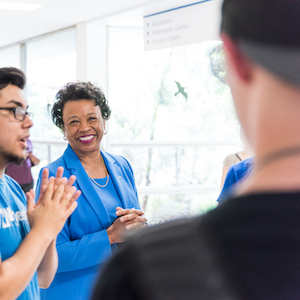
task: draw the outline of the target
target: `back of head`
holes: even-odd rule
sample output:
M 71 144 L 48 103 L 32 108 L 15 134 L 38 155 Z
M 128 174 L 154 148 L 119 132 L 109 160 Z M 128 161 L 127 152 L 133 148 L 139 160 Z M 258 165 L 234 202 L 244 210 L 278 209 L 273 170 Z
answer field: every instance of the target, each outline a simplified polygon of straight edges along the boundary
M 237 44 L 244 53 L 251 59 L 270 72 L 284 80 L 299 85 L 300 83 L 300 12 L 300 0 L 224 0 L 222 10 L 222 18 L 221 31 L 226 32 Z
M 12 67 L 8 67 L 6 68 L 0 68 L 0 90 L 4 88 L 9 84 L 15 85 L 21 89 L 25 88 L 24 87 L 26 82 L 26 78 L 24 73 L 20 70 L 16 68 Z

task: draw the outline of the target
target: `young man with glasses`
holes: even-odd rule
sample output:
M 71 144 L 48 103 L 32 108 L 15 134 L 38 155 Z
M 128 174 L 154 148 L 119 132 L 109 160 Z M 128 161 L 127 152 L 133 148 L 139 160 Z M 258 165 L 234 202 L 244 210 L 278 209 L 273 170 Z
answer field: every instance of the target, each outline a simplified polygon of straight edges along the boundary
M 230 85 L 238 118 L 249 143 L 254 152 L 254 170 L 247 179 L 226 202 L 202 216 L 188 220 L 182 220 L 161 225 L 138 233 L 130 239 L 111 261 L 104 270 L 95 290 L 93 300 L 101 299 L 170 300 L 182 299 L 195 300 L 237 299 L 256 300 L 300 300 L 300 41 L 300 0 L 224 0 L 222 9 L 221 37 L 224 46 L 227 80 Z
M 41 189 L 41 195 L 35 205 L 33 189 L 25 195 L 20 186 L 11 178 L 4 173 L 6 167 L 11 163 L 21 164 L 25 158 L 25 151 L 30 128 L 33 124 L 30 118 L 31 114 L 27 111 L 28 105 L 23 90 L 25 83 L 25 77 L 22 71 L 14 68 L 1 68 L 0 73 L 0 299 L 39 300 L 39 285 L 44 288 L 49 286 L 55 274 L 57 267 L 56 237 L 67 219 L 77 206 L 76 200 L 80 193 L 73 185 L 75 177 L 68 179 L 62 178 L 63 169 L 58 169 L 56 177 L 48 179 L 48 169 L 43 172 L 43 183 Z

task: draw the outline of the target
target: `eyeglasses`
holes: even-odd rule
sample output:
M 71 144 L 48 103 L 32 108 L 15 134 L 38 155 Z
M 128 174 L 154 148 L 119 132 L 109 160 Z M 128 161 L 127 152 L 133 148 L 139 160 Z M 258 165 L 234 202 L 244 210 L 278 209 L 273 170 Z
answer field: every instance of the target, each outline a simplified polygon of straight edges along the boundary
M 33 117 L 33 113 L 29 112 L 20 106 L 16 106 L 18 107 L 0 107 L 0 110 L 6 110 L 14 113 L 14 116 L 16 120 L 20 121 L 24 121 L 24 120 L 27 114 L 31 119 Z

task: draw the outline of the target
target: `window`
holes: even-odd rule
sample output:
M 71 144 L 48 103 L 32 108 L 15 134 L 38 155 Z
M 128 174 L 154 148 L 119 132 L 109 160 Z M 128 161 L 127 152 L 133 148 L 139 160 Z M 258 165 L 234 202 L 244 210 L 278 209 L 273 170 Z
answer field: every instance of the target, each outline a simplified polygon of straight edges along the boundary
M 20 68 L 20 45 L 18 44 L 16 44 L 11 46 L 2 48 L 0 50 L 0 68 L 7 67 L 13 67 Z
M 75 34 L 75 28 L 62 31 L 31 41 L 27 43 L 27 97 L 30 109 L 34 114 L 33 121 L 34 125 L 31 129 L 31 136 L 41 141 L 35 144 L 34 154 L 41 160 L 40 164 L 31 170 L 35 178 L 39 169 L 48 163 L 49 152 L 51 152 L 51 162 L 60 156 L 66 147 L 66 143 L 58 144 L 58 143 L 48 146 L 47 143 L 40 143 L 47 140 L 62 141 L 63 135 L 55 125 L 54 127 L 51 117 L 51 109 L 57 92 L 65 83 L 76 80 L 76 57 Z
M 109 90 L 108 97 L 112 110 L 111 120 L 109 121 L 110 151 L 117 154 L 123 154 L 131 163 L 134 171 L 141 204 L 152 224 L 182 216 L 192 216 L 203 212 L 215 206 L 220 187 L 223 160 L 227 155 L 240 150 L 239 126 L 235 114 L 229 88 L 224 82 L 220 41 L 210 41 L 173 48 L 144 52 L 143 45 L 143 32 L 141 28 L 127 28 L 109 27 Z M 181 87 L 185 88 L 183 92 L 178 92 Z

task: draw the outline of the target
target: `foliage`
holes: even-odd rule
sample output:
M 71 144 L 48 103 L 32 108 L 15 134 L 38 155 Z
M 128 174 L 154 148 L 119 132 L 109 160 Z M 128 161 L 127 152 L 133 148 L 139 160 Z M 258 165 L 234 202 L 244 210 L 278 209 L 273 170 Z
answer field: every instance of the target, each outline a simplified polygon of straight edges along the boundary
M 154 188 L 171 187 L 177 188 L 182 186 L 199 187 L 207 192 L 188 193 L 183 195 L 169 194 L 139 194 L 148 215 L 152 215 L 154 223 L 164 219 L 161 215 L 170 214 L 165 219 L 173 218 L 177 215 L 190 215 L 203 212 L 215 206 L 216 200 L 218 194 L 223 160 L 226 155 L 236 151 L 239 140 L 238 124 L 235 115 L 229 87 L 220 78 L 224 78 L 224 71 L 222 63 L 222 49 L 219 41 L 212 41 L 166 49 L 144 52 L 142 38 L 136 38 L 136 33 L 134 38 L 111 40 L 109 49 L 110 57 L 109 65 L 110 75 L 109 97 L 113 112 L 110 124 L 110 134 L 111 142 L 158 142 L 183 144 L 178 148 L 165 146 L 113 147 L 112 152 L 121 153 L 129 160 L 133 167 L 138 187 L 150 187 Z M 178 81 L 188 94 L 188 102 L 182 94 L 175 95 L 179 90 L 174 82 Z M 122 35 L 123 30 L 119 28 L 113 28 L 114 34 L 118 33 Z M 207 187 L 214 187 L 213 192 Z M 176 178 L 176 168 L 179 176 Z M 229 141 L 233 144 L 227 146 Z

